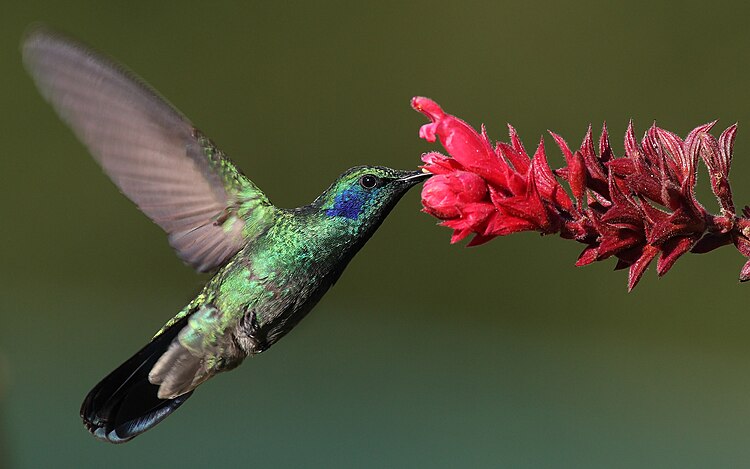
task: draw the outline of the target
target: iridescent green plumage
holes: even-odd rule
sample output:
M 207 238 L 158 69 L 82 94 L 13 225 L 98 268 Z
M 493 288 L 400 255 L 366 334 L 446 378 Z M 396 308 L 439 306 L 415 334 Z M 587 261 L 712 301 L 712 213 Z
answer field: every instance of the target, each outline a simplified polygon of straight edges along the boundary
M 236 367 L 248 356 L 264 351 L 291 329 L 311 310 L 408 189 L 426 177 L 424 173 L 361 165 L 345 172 L 310 205 L 291 210 L 276 208 L 250 180 L 240 173 L 228 158 L 175 109 L 147 85 L 119 65 L 68 38 L 40 28 L 30 32 L 23 44 L 24 63 L 44 96 L 70 126 L 122 192 L 167 233 L 180 258 L 200 271 L 217 271 L 196 298 L 161 329 L 146 346 L 100 382 L 85 399 L 80 413 L 87 427 L 97 438 L 116 443 L 127 441 L 157 424 L 183 403 L 197 386 L 217 373 Z

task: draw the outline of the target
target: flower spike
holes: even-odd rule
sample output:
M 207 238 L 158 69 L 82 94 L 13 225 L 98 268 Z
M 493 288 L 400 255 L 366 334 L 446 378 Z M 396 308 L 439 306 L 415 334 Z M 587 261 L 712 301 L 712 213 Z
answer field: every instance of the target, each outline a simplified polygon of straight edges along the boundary
M 616 269 L 629 268 L 628 289 L 634 288 L 655 258 L 657 274 L 662 277 L 687 252 L 702 253 L 732 243 L 743 256 L 750 258 L 750 208 L 744 208 L 741 217 L 736 215 L 729 180 L 729 174 L 737 125 L 729 126 L 717 140 L 710 132 L 716 121 L 695 128 L 684 139 L 653 124 L 638 142 L 631 120 L 625 133 L 625 155 L 617 158 L 611 149 L 606 123 L 596 145 L 590 125 L 578 150 L 573 151 L 559 134 L 549 132 L 565 159 L 566 166 L 553 171 L 548 164 L 543 139 L 532 158 L 528 155 L 515 129 L 508 124 L 509 142 L 491 142 L 484 125 L 479 133 L 466 122 L 446 112 L 430 98 L 414 97 L 411 106 L 431 120 L 420 128 L 419 136 L 433 143 L 437 138 L 450 156 L 432 152 L 422 155 L 423 169 L 435 175 L 424 184 L 422 199 L 424 211 L 443 221 L 442 225 L 453 229 L 452 244 L 472 235 L 469 247 L 482 244 L 496 237 L 522 231 L 537 231 L 543 234 L 557 233 L 565 239 L 573 239 L 586 245 L 575 265 L 582 266 L 611 257 L 617 257 Z M 696 199 L 697 166 L 700 160 L 706 165 L 721 211 L 718 215 L 711 214 Z M 740 281 L 750 280 L 750 259 L 741 270 Z M 561 179 L 568 184 L 572 200 L 560 183 Z

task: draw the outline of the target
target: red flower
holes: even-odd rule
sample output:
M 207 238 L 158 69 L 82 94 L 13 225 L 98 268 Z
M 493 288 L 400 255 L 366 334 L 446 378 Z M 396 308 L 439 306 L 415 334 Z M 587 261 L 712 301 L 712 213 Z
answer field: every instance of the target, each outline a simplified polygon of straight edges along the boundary
M 635 286 L 652 260 L 658 257 L 657 273 L 663 276 L 686 251 L 706 252 L 726 244 L 734 244 L 744 256 L 750 257 L 750 207 L 743 210 L 744 217 L 736 217 L 728 178 L 736 129 L 734 125 L 725 130 L 718 140 L 709 133 L 714 122 L 692 130 L 684 140 L 669 131 L 652 126 L 638 143 L 631 122 L 625 136 L 625 156 L 617 158 L 613 155 L 605 125 L 595 149 L 590 126 L 579 149 L 573 152 L 559 135 L 550 133 L 565 158 L 566 166 L 553 172 L 549 167 L 542 140 L 532 158 L 527 154 L 513 127 L 509 126 L 510 142 L 491 143 L 484 128 L 479 133 L 464 121 L 446 113 L 429 98 L 414 97 L 411 106 L 426 115 L 432 122 L 421 127 L 419 136 L 431 142 L 438 139 L 451 156 L 432 152 L 423 155 L 424 169 L 436 175 L 425 183 L 422 193 L 424 211 L 442 220 L 441 224 L 455 230 L 450 242 L 456 242 L 473 233 L 472 246 L 496 237 L 520 231 L 538 231 L 544 234 L 559 233 L 563 238 L 574 239 L 587 245 L 576 264 L 583 265 L 614 256 L 618 259 L 617 268 L 629 268 L 629 290 Z M 722 210 L 719 215 L 711 215 L 695 198 L 696 171 L 699 159 L 707 165 L 713 191 Z M 749 260 L 741 272 L 741 281 L 750 279 Z M 561 186 L 559 179 L 568 182 L 573 199 Z

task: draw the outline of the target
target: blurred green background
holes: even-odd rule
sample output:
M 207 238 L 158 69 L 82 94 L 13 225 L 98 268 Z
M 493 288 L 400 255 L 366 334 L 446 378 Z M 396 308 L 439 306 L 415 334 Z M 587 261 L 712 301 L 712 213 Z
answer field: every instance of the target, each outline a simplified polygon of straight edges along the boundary
M 0 468 L 88 468 L 257 466 L 308 467 L 749 467 L 750 459 L 750 287 L 736 281 L 743 258 L 729 247 L 706 256 L 687 256 L 661 281 L 651 269 L 633 293 L 626 293 L 626 273 L 612 271 L 614 261 L 577 269 L 573 264 L 582 246 L 556 238 L 522 233 L 472 249 L 448 245 L 449 233 L 420 211 L 418 190 L 408 195 L 313 313 L 276 347 L 202 387 L 184 408 L 148 433 L 120 448 L 100 443 L 85 431 L 77 414 L 82 397 L 102 377 L 143 345 L 207 281 L 178 262 L 161 231 L 122 197 L 37 92 L 21 67 L 18 44 L 25 26 L 39 20 L 65 30 L 122 61 L 156 87 L 220 145 L 277 205 L 294 207 L 311 201 L 343 169 L 363 162 L 413 168 L 422 152 L 439 148 L 416 138 L 424 118 L 408 108 L 411 95 L 427 95 L 476 126 L 486 122 L 492 139 L 506 138 L 505 122 L 514 123 L 529 149 L 549 127 L 577 144 L 589 123 L 607 122 L 619 155 L 628 118 L 641 133 L 653 121 L 684 136 L 693 126 L 718 118 L 722 127 L 740 121 L 733 176 L 735 197 L 740 206 L 750 200 L 750 148 L 750 59 L 747 3 L 663 2 L 336 2 L 158 3 L 154 2 L 32 1 L 5 4 L 0 19 L 0 183 L 2 267 L 0 275 Z M 703 201 L 715 207 L 702 172 Z M 553 167 L 562 164 L 559 153 L 550 151 Z

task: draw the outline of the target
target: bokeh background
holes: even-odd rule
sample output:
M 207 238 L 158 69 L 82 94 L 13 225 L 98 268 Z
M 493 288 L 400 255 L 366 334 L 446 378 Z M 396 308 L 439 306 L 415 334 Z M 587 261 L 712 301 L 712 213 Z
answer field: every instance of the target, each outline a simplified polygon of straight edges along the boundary
M 485 122 L 493 139 L 506 138 L 505 122 L 514 123 L 529 149 L 551 128 L 576 145 L 590 121 L 597 129 L 606 119 L 619 155 L 627 121 L 634 118 L 639 134 L 654 121 L 682 135 L 703 122 L 740 123 L 733 168 L 734 193 L 740 206 L 750 200 L 750 112 L 748 7 L 745 3 L 665 2 L 274 2 L 161 4 L 157 2 L 33 1 L 4 4 L 0 27 L 0 468 L 263 467 L 750 467 L 750 286 L 736 282 L 743 259 L 729 247 L 705 256 L 686 255 L 663 280 L 650 270 L 633 293 L 626 293 L 626 273 L 612 271 L 614 261 L 582 268 L 573 267 L 581 246 L 553 237 L 519 234 L 473 249 L 448 245 L 449 232 L 420 211 L 418 190 L 408 195 L 313 313 L 273 349 L 203 386 L 185 407 L 148 433 L 119 448 L 95 441 L 83 428 L 77 414 L 82 397 L 103 376 L 143 345 L 207 281 L 176 260 L 162 232 L 122 197 L 35 90 L 20 64 L 18 41 L 29 23 L 42 21 L 65 30 L 118 58 L 155 86 L 219 144 L 277 205 L 294 207 L 311 201 L 340 171 L 362 162 L 414 168 L 422 152 L 438 148 L 416 138 L 424 118 L 408 108 L 411 95 L 427 95 L 475 125 Z M 714 207 L 702 173 L 703 201 Z M 561 165 L 560 154 L 550 150 L 552 165 Z

